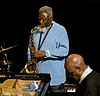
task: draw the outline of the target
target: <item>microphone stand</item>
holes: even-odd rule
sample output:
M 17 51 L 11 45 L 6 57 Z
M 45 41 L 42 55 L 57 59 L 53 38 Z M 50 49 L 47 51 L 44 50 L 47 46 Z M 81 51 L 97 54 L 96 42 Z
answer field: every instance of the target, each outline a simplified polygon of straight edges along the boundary
M 7 72 L 10 73 L 11 72 L 10 67 L 10 63 L 9 65 L 7 55 L 8 54 L 4 53 L 6 64 L 7 62 Z
M 4 52 L 3 53 L 5 62 L 6 60 L 7 66 L 7 72 L 10 73 L 11 72 L 10 68 L 10 64 L 8 62 L 7 54 Z M 3 48 L 0 44 L 1 51 Z

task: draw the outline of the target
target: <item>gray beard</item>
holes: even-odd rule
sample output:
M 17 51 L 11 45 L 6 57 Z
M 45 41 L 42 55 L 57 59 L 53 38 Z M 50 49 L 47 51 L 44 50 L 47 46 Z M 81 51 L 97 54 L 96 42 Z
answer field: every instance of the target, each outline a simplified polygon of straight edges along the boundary
M 46 27 L 42 27 L 44 28 L 39 28 L 39 32 L 45 32 L 46 31 Z

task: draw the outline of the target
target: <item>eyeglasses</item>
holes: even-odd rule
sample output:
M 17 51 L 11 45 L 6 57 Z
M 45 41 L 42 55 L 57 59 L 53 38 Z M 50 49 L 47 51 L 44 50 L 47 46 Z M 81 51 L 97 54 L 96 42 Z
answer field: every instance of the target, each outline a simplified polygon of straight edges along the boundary
M 42 19 L 43 22 L 47 20 L 46 18 L 38 18 L 40 22 Z

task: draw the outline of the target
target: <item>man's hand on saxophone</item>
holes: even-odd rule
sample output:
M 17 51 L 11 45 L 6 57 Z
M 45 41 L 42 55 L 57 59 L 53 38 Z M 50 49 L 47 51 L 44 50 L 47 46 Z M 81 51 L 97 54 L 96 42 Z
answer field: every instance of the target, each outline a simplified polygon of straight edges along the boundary
M 36 58 L 40 58 L 45 57 L 45 51 L 39 50 L 34 50 L 36 51 L 32 53 L 33 57 Z

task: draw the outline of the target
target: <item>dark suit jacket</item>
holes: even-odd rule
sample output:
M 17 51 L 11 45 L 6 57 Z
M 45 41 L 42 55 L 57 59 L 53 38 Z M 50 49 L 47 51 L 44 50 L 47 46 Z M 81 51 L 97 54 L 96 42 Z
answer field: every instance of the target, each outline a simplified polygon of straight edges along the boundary
M 84 79 L 76 90 L 75 96 L 100 96 L 100 74 L 94 71 L 93 71 Z

